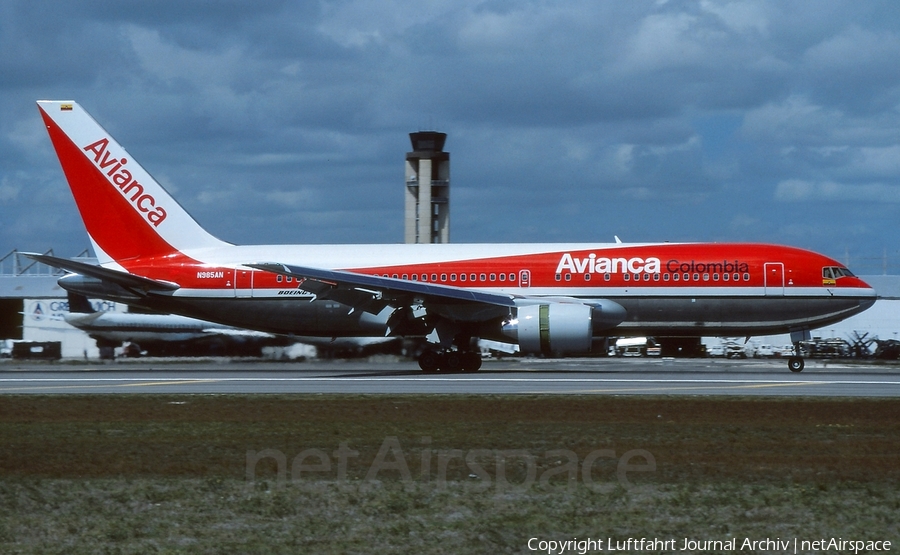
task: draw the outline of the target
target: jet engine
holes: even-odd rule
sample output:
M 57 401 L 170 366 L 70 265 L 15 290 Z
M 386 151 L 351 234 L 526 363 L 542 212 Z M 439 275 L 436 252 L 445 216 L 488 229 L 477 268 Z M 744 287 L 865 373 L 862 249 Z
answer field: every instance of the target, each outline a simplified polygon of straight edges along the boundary
M 502 328 L 503 334 L 517 341 L 521 352 L 527 354 L 578 354 L 590 352 L 594 332 L 613 328 L 625 319 L 625 309 L 613 301 L 599 300 L 589 305 L 576 302 L 551 302 L 521 306 L 516 309 L 515 316 L 505 323 Z

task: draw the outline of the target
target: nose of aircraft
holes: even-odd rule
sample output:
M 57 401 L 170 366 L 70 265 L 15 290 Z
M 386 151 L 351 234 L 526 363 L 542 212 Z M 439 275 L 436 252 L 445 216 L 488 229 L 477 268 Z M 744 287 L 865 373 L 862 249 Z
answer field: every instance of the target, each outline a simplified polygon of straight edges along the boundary
M 878 297 L 877 291 L 873 287 L 863 280 L 857 277 L 853 277 L 857 283 L 853 285 L 858 291 L 860 295 L 860 308 L 863 310 L 867 309 L 874 304 Z

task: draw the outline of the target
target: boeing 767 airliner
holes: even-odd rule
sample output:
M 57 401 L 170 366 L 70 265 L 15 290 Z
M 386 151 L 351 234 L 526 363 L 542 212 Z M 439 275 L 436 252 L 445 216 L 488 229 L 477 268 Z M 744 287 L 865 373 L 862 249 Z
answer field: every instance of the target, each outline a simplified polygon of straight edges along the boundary
M 209 235 L 89 114 L 73 101 L 38 101 L 39 109 L 100 263 L 96 266 L 44 255 L 32 257 L 73 273 L 60 278 L 60 285 L 73 292 L 263 332 L 330 337 L 390 335 L 428 337 L 433 346 L 418 358 L 423 371 L 477 371 L 481 358 L 471 349 L 476 337 L 518 345 L 522 353 L 569 355 L 589 353 L 596 337 L 635 335 L 664 337 L 743 336 L 789 333 L 795 343 L 809 337 L 811 329 L 829 325 L 865 310 L 875 302 L 875 291 L 840 263 L 821 254 L 785 246 L 746 243 L 321 245 L 238 246 Z M 797 355 L 788 362 L 791 371 L 802 371 L 804 360 Z

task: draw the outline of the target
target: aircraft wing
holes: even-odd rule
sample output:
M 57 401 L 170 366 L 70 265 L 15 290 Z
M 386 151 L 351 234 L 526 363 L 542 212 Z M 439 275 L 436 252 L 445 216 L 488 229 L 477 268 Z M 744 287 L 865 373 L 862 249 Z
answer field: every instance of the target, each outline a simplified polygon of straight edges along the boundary
M 430 283 L 367 275 L 335 270 L 329 270 L 275 263 L 259 263 L 246 266 L 298 279 L 300 288 L 315 294 L 319 299 L 332 299 L 358 309 L 377 313 L 386 306 L 424 306 L 432 312 L 458 320 L 479 321 L 507 315 L 510 308 L 516 306 L 515 296 L 509 294 L 493 293 Z
M 21 253 L 27 257 L 47 265 L 90 277 L 117 284 L 131 291 L 173 291 L 179 288 L 177 284 L 148 278 L 91 264 L 53 256 L 35 253 Z
M 211 335 L 218 335 L 241 338 L 272 338 L 277 337 L 270 333 L 252 330 L 226 327 L 210 327 L 202 330 L 203 333 Z

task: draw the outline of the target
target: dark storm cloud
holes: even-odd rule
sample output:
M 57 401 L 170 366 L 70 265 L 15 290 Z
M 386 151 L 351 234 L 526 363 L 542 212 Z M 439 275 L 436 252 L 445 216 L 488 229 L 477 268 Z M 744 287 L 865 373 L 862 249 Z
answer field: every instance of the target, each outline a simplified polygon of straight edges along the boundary
M 82 1 L 69 4 L 6 1 L 0 8 L 0 231 L 8 248 L 80 250 L 87 241 L 32 102 L 39 98 L 75 98 L 214 233 L 234 242 L 395 242 L 401 239 L 403 159 L 410 130 L 435 127 L 450 134 L 454 241 L 610 240 L 615 233 L 627 240 L 759 240 L 791 243 L 842 257 L 849 252 L 895 253 L 900 272 L 896 222 L 900 213 L 900 115 L 900 17 L 890 2 L 624 2 L 388 1 L 347 0 L 318 2 L 147 2 Z

